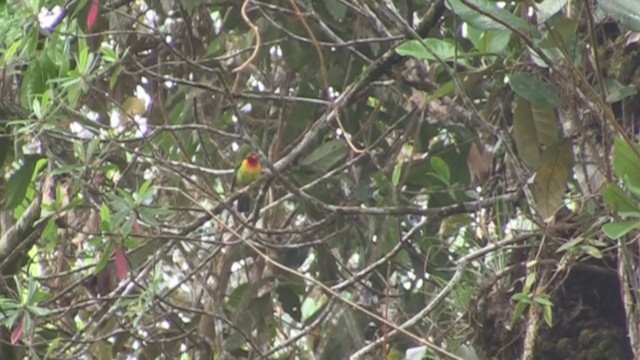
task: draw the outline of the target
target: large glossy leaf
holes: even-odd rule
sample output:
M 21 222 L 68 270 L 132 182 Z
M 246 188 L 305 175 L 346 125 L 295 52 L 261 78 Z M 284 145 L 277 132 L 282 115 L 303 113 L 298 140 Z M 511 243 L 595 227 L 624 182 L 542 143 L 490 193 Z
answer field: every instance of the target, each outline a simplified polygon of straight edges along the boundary
M 616 222 L 604 225 L 603 230 L 606 235 L 612 239 L 617 239 L 627 234 L 632 231 L 640 228 L 640 222 L 637 218 L 632 220 L 628 220 L 620 222 Z
M 447 61 L 456 59 L 463 65 L 467 64 L 460 58 L 462 54 L 460 49 L 456 45 L 444 40 L 433 38 L 427 38 L 422 41 L 414 40 L 407 41 L 396 48 L 396 52 L 400 55 L 404 56 L 408 56 L 420 59 L 429 60 L 440 60 Z
M 604 12 L 619 20 L 627 29 L 635 31 L 640 31 L 640 3 L 636 0 L 598 0 L 598 5 Z
M 621 188 L 614 184 L 608 184 L 603 193 L 603 198 L 604 200 L 610 208 L 617 212 L 628 212 L 637 211 L 638 207 L 637 203 L 632 200 Z
M 549 147 L 542 153 L 532 188 L 532 192 L 538 214 L 545 220 L 550 218 L 560 208 L 563 203 L 565 190 L 572 171 L 573 161 L 573 157 L 572 144 L 570 139 L 565 139 Z

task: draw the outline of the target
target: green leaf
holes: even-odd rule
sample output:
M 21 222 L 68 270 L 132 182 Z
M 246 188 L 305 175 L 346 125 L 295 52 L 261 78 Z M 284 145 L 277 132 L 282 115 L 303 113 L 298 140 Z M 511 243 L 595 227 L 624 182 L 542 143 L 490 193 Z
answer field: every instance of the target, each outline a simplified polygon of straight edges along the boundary
M 251 289 L 247 282 L 237 285 L 234 290 L 230 293 L 227 299 L 226 306 L 233 310 L 238 310 L 243 302 L 244 297 L 247 295 L 247 291 Z
M 404 43 L 397 47 L 396 51 L 399 55 L 412 57 L 425 60 L 435 60 L 450 61 L 457 58 L 462 65 L 466 65 L 462 59 L 460 59 L 461 53 L 461 49 L 450 42 L 434 38 L 423 39 L 424 44 L 417 40 L 411 40 Z
M 537 303 L 544 306 L 553 306 L 553 303 L 549 300 L 548 296 L 540 295 L 542 296 L 537 296 L 532 300 Z
M 326 142 L 317 147 L 317 148 L 300 162 L 301 166 L 317 173 L 324 173 L 328 171 L 339 162 L 347 155 L 347 147 L 343 140 L 334 139 Z
M 570 139 L 565 139 L 549 147 L 542 153 L 533 184 L 532 193 L 538 213 L 542 219 L 549 219 L 563 203 L 564 194 L 568 180 L 570 179 L 573 163 L 573 159 L 572 144 Z
M 613 210 L 617 212 L 633 212 L 639 210 L 635 202 L 619 187 L 615 184 L 609 183 L 603 192 L 603 198 L 606 204 Z
M 549 327 L 552 327 L 553 325 L 553 311 L 552 306 L 545 306 L 543 307 L 544 311 L 544 317 L 545 321 Z
M 101 206 L 100 211 L 100 230 L 104 232 L 111 232 L 111 212 L 107 204 L 103 203 Z
M 455 92 L 456 88 L 455 87 L 455 83 L 452 81 L 448 81 L 442 85 L 435 90 L 435 91 L 428 95 L 427 99 L 438 99 L 444 96 L 449 95 Z M 427 131 L 428 126 L 426 124 L 422 126 L 423 131 Z
M 591 245 L 584 245 L 580 247 L 584 252 L 588 254 L 594 258 L 598 259 L 602 259 L 603 257 L 603 255 L 599 249 Z
M 625 86 L 613 78 L 608 78 L 604 80 L 606 92 L 607 93 L 606 100 L 607 102 L 612 103 L 620 101 L 627 97 L 636 96 L 637 92 L 636 88 L 632 86 Z
M 534 74 L 527 72 L 520 72 L 509 75 L 509 83 L 513 90 L 520 96 L 526 99 L 532 103 L 541 107 L 556 108 L 559 104 L 559 97 L 557 91 L 552 86 L 536 77 Z
M 313 317 L 318 314 L 319 310 L 323 308 L 322 306 L 324 303 L 323 301 L 319 301 L 311 297 L 304 298 L 302 305 L 301 313 L 302 315 L 302 320 L 306 322 L 309 319 Z
M 565 251 L 574 247 L 585 240 L 585 238 L 580 236 L 579 236 L 568 241 L 559 247 L 556 251 L 557 253 Z
M 467 37 L 478 51 L 485 53 L 500 53 L 506 48 L 511 38 L 511 32 L 504 30 L 488 30 L 484 31 L 473 27 L 468 27 L 467 33 Z
M 24 199 L 28 188 L 32 183 L 32 179 L 36 168 L 36 164 L 40 157 L 29 155 L 24 158 L 18 170 L 15 171 L 10 177 L 6 186 L 4 195 L 5 201 L 4 205 L 5 209 L 13 209 L 20 205 Z
M 469 344 L 461 344 L 459 348 L 456 350 L 455 355 L 465 360 L 479 360 L 479 357 L 476 352 L 474 348 Z
M 399 183 L 402 171 L 402 163 L 400 162 L 398 162 L 394 168 L 394 170 L 392 174 L 392 185 L 395 187 L 397 187 Z
M 636 144 L 630 145 L 623 139 L 617 138 L 614 143 L 615 152 L 613 156 L 613 165 L 614 171 L 618 177 L 620 177 L 627 186 L 632 186 L 636 188 L 640 188 L 640 165 L 640 157 L 637 155 L 640 154 L 640 149 Z
M 340 1 L 336 0 L 324 0 L 324 4 L 328 13 L 332 16 L 334 20 L 340 22 L 344 20 L 348 9 L 346 5 Z
M 511 326 L 513 326 L 520 318 L 529 305 L 528 303 L 522 301 L 518 301 L 515 308 L 511 321 Z
M 519 155 L 525 163 L 531 168 L 535 168 L 538 164 L 540 156 L 540 145 L 550 146 L 558 141 L 560 131 L 555 112 L 548 108 L 536 106 L 523 99 L 518 99 L 514 109 L 514 122 L 513 127 L 514 137 Z
M 640 3 L 636 0 L 602 0 L 597 2 L 598 6 L 606 13 L 617 19 L 629 30 L 636 31 L 640 31 Z
M 441 158 L 437 156 L 433 156 L 430 161 L 432 167 L 436 174 L 438 174 L 448 185 L 450 182 L 450 171 L 449 167 L 445 161 Z
M 531 290 L 533 286 L 537 279 L 537 276 L 535 272 L 531 272 L 527 277 L 525 281 L 525 283 L 523 291 L 525 293 L 530 293 Z
M 474 5 L 485 13 L 491 15 L 491 17 L 487 16 L 468 6 L 459 0 L 446 0 L 445 5 L 463 20 L 476 28 L 484 30 L 506 30 L 507 28 L 504 23 L 515 29 L 524 30 L 528 28 L 528 23 L 522 19 L 514 15 L 505 9 L 499 8 L 495 2 L 484 0 L 468 0 L 468 2 Z
M 615 222 L 603 225 L 603 231 L 605 235 L 614 240 L 615 240 L 627 234 L 632 231 L 640 228 L 640 221 L 636 220 L 625 220 L 627 221 Z
M 568 0 L 547 0 L 539 1 L 539 0 L 535 3 L 535 7 L 537 15 L 537 19 L 539 23 L 540 23 L 545 21 L 558 12 L 565 6 Z

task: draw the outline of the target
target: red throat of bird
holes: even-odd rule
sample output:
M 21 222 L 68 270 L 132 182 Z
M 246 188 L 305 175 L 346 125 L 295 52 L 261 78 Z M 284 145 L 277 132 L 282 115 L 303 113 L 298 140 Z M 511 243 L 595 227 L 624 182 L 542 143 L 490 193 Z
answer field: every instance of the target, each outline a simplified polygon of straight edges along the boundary
M 251 168 L 255 168 L 259 166 L 259 163 L 257 155 L 253 154 L 247 158 L 247 165 Z

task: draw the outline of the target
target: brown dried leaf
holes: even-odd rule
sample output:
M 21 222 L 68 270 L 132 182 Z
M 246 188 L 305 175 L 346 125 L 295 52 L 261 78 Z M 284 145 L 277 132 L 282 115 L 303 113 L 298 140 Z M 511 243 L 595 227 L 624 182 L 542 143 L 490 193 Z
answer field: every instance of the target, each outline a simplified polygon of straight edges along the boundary
M 472 183 L 478 185 L 482 184 L 487 178 L 491 172 L 492 159 L 492 155 L 482 147 L 478 146 L 474 141 L 470 147 L 467 162 L 469 169 L 471 177 Z

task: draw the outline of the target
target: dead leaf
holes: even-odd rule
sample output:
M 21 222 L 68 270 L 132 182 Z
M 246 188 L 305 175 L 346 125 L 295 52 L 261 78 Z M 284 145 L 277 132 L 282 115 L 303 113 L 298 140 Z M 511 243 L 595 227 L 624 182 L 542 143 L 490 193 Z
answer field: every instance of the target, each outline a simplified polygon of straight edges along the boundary
M 22 320 L 20 320 L 16 325 L 12 331 L 10 340 L 12 345 L 16 345 L 21 339 L 23 335 L 23 327 Z
M 467 162 L 469 169 L 471 177 L 472 183 L 478 185 L 483 184 L 490 174 L 491 173 L 492 157 L 491 153 L 485 150 L 484 147 L 480 147 L 474 141 L 470 147 Z

